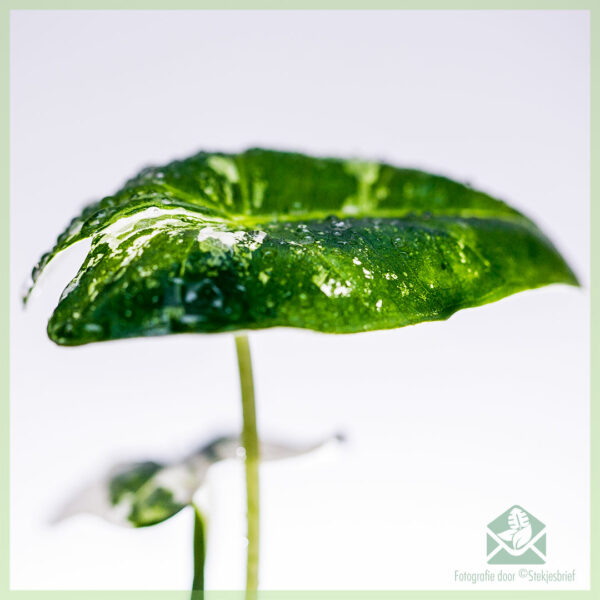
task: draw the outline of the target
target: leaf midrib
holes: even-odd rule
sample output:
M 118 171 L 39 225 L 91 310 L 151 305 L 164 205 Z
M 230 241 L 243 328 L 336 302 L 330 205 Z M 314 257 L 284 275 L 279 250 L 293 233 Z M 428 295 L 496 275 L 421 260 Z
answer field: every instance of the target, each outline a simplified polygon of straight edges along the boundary
M 100 232 L 125 216 L 131 216 L 151 206 L 156 206 L 166 211 L 182 208 L 191 212 L 217 221 L 222 219 L 224 223 L 229 223 L 250 228 L 263 225 L 312 221 L 322 221 L 332 217 L 342 220 L 355 220 L 366 219 L 371 220 L 382 219 L 393 220 L 416 219 L 433 220 L 443 218 L 498 220 L 510 223 L 531 226 L 531 221 L 518 212 L 511 213 L 480 209 L 445 209 L 434 213 L 430 211 L 416 211 L 412 209 L 377 209 L 366 212 L 351 213 L 341 210 L 326 210 L 298 212 L 281 214 L 277 213 L 267 213 L 252 215 L 231 213 L 224 211 L 215 211 L 215 207 L 195 204 L 185 200 L 174 203 L 173 198 L 169 198 L 169 204 L 163 204 L 150 201 L 139 205 L 134 211 L 127 211 L 126 215 L 118 211 L 113 215 L 92 234 Z M 88 219 L 93 219 L 95 215 L 90 215 Z

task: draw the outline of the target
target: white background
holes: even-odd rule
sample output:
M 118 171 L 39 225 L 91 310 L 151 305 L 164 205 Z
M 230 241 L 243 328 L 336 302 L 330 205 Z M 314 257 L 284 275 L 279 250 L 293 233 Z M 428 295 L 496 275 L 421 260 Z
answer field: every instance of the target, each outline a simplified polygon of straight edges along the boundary
M 456 588 L 454 570 L 485 570 L 485 524 L 518 502 L 548 525 L 548 569 L 576 569 L 576 588 L 589 584 L 589 398 L 588 394 L 589 256 L 589 18 L 586 12 L 291 12 L 14 12 L 11 23 L 11 194 L 12 332 L 11 378 L 12 588 L 188 588 L 191 575 L 191 515 L 186 511 L 162 525 L 144 530 L 123 530 L 87 515 L 51 527 L 47 522 L 69 496 L 116 460 L 175 457 L 216 433 L 240 428 L 240 413 L 233 341 L 229 335 L 134 340 L 72 349 L 57 348 L 45 338 L 45 320 L 81 256 L 65 257 L 25 312 L 18 295 L 32 265 L 84 203 L 112 193 L 141 167 L 186 156 L 200 149 L 239 150 L 252 145 L 385 160 L 448 174 L 502 197 L 535 219 L 564 252 L 583 282 L 584 289 L 553 286 L 459 313 L 448 321 L 398 330 L 339 337 L 284 329 L 252 334 L 260 429 L 265 437 L 306 443 L 342 430 L 350 441 L 338 450 L 264 467 L 261 584 L 265 588 L 417 589 Z M 240 466 L 231 462 L 214 468 L 209 477 L 209 588 L 240 588 L 244 577 L 243 481 Z

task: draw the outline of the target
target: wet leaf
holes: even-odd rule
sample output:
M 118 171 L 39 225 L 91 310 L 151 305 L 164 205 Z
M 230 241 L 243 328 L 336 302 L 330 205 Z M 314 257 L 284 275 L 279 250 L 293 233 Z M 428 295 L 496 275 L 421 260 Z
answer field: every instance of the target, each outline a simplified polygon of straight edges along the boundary
M 204 483 L 209 468 L 214 464 L 223 460 L 240 459 L 245 455 L 237 436 L 221 436 L 189 455 L 170 463 L 149 461 L 120 464 L 75 495 L 62 509 L 54 521 L 59 521 L 76 514 L 87 513 L 95 514 L 115 524 L 136 527 L 150 526 L 163 522 L 191 504 L 194 496 Z M 341 436 L 334 437 L 314 444 L 297 446 L 273 442 L 261 442 L 260 446 L 262 462 L 287 459 L 303 455 L 321 448 L 327 443 L 342 440 Z
M 86 208 L 59 238 L 55 248 L 43 257 L 33 273 L 34 282 L 51 258 L 78 240 L 91 237 L 91 249 L 78 274 L 66 288 L 47 326 L 49 335 L 58 344 L 71 345 L 129 337 L 191 332 L 216 332 L 284 326 L 306 328 L 325 332 L 344 333 L 399 327 L 426 321 L 445 319 L 461 309 L 491 302 L 516 292 L 555 283 L 578 284 L 575 276 L 548 238 L 530 220 L 500 200 L 438 175 L 371 162 L 315 158 L 298 154 L 255 149 L 236 155 L 202 153 L 160 168 L 147 168 L 116 194 Z

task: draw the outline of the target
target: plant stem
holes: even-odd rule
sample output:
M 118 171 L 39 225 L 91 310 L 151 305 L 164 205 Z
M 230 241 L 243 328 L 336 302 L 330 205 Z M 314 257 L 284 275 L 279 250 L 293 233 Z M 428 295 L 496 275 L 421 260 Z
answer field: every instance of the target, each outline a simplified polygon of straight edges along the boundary
M 204 571 L 206 552 L 206 544 L 204 520 L 197 506 L 193 503 L 194 515 L 194 528 L 193 545 L 194 567 L 194 574 L 192 586 L 192 600 L 203 600 L 204 596 Z
M 247 552 L 246 599 L 255 599 L 258 586 L 259 545 L 259 446 L 257 430 L 253 378 L 249 343 L 247 335 L 237 335 L 235 338 L 240 378 L 243 416 L 242 443 L 245 450 L 245 461 L 247 504 L 247 537 L 248 543 Z

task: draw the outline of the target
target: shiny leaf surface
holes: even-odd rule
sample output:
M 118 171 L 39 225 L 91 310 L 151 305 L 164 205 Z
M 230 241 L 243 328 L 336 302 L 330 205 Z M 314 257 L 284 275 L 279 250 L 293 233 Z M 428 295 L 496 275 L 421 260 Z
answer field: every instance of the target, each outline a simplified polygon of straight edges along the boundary
M 202 153 L 166 166 L 144 170 L 116 194 L 86 208 L 59 238 L 55 248 L 43 257 L 33 274 L 34 282 L 51 258 L 80 239 L 92 237 L 91 249 L 76 277 L 66 288 L 48 326 L 49 337 L 59 344 L 72 345 L 129 337 L 191 332 L 216 332 L 284 326 L 306 328 L 334 334 L 400 327 L 425 321 L 445 319 L 461 309 L 491 302 L 516 292 L 555 283 L 578 284 L 575 276 L 548 238 L 530 220 L 501 201 L 444 177 L 378 163 L 309 157 L 304 155 L 256 149 L 235 155 Z

